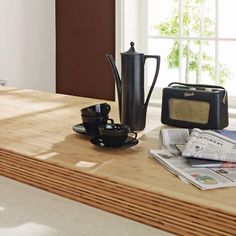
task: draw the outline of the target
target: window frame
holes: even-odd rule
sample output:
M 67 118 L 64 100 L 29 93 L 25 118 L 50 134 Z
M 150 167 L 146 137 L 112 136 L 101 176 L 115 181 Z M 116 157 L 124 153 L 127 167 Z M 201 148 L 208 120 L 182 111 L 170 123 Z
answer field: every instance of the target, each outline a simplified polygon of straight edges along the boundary
M 120 52 L 127 51 L 129 47 L 129 42 L 135 40 L 136 45 L 140 45 L 138 49 L 146 54 L 148 51 L 148 39 L 177 39 L 180 44 L 180 52 L 182 52 L 182 42 L 187 39 L 192 40 L 206 40 L 215 42 L 215 80 L 217 85 L 219 81 L 219 42 L 225 41 L 236 42 L 236 38 L 219 37 L 219 0 L 215 0 L 215 37 L 205 37 L 183 36 L 182 14 L 183 4 L 183 0 L 179 0 L 179 34 L 176 36 L 164 36 L 148 35 L 148 4 L 149 0 L 116 0 L 116 11 L 117 21 L 120 23 L 115 26 L 119 27 L 116 30 L 116 45 L 118 45 L 116 48 L 116 60 L 119 67 L 120 63 Z M 136 29 L 132 29 L 135 34 L 134 40 L 130 40 L 130 35 L 127 35 L 127 30 L 130 26 L 128 21 L 129 15 L 128 4 L 133 4 L 136 13 L 135 17 L 140 20 L 139 21 L 138 27 L 135 28 L 134 24 L 131 25 Z M 150 100 L 150 104 L 155 105 L 161 104 L 162 87 L 158 87 L 158 80 L 157 83 L 157 87 L 155 87 L 152 95 Z M 184 82 L 180 79 L 183 78 L 182 74 L 182 70 L 181 66 L 183 65 L 182 61 L 183 61 L 182 53 L 179 53 L 179 65 L 180 65 L 178 69 L 179 73 L 179 82 Z M 230 96 L 229 99 L 230 108 L 236 109 L 236 96 Z M 149 89 L 147 85 L 147 81 L 145 81 L 146 95 Z

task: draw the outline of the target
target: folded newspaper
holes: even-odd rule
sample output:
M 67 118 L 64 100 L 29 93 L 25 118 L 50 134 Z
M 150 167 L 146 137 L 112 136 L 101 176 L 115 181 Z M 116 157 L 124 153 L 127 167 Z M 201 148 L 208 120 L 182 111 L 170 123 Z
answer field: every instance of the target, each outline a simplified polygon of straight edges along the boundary
M 163 149 L 167 149 L 170 152 L 174 154 L 181 154 L 182 152 L 182 150 L 188 139 L 191 132 L 191 130 L 190 129 L 178 128 L 164 128 L 160 130 L 160 138 L 159 136 L 161 146 Z
M 191 130 L 187 129 L 169 128 L 163 128 L 160 132 L 160 138 L 162 150 L 150 150 L 151 155 L 169 170 L 181 178 L 186 180 L 203 190 L 236 186 L 236 168 L 224 168 L 224 166 L 219 168 L 191 167 L 188 162 L 188 157 L 200 158 L 236 162 L 236 132 L 232 131 L 214 131 L 195 129 Z
M 214 160 L 218 160 L 232 162 L 236 162 L 236 140 L 234 140 L 214 131 L 207 130 L 193 129 L 182 151 L 182 156 L 189 157 L 201 158 Z

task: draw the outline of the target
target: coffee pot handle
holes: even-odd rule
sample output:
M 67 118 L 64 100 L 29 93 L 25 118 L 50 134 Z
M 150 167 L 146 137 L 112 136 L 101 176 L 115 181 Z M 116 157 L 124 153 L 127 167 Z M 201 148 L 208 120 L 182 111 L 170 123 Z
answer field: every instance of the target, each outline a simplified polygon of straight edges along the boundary
M 152 58 L 156 59 L 156 69 L 153 81 L 145 101 L 144 106 L 147 107 L 149 100 L 155 85 L 159 72 L 160 66 L 160 56 L 156 55 L 157 56 L 153 55 L 144 55 L 144 65 L 147 58 Z

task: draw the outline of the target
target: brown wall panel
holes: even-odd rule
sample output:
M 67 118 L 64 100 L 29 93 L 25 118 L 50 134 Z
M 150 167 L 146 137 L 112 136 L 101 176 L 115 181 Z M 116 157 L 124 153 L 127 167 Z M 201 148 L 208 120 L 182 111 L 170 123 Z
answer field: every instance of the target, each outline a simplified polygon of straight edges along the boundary
M 114 82 L 110 68 L 105 56 L 106 53 L 115 54 L 115 0 L 56 0 L 56 91 L 59 93 L 112 100 L 114 100 L 115 95 L 114 88 Z

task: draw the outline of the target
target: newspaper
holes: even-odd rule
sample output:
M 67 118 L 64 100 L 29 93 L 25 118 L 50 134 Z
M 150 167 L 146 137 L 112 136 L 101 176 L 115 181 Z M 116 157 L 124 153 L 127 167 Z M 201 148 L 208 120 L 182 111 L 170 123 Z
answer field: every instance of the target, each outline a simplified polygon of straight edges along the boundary
M 196 186 L 202 190 L 206 190 L 219 188 L 230 187 L 236 186 L 236 168 L 193 168 L 189 166 L 185 157 L 177 155 L 174 155 L 166 149 L 160 150 L 150 150 L 150 154 L 170 171 L 178 176 L 182 179 L 186 180 Z
M 224 166 L 218 167 L 191 167 L 189 164 L 189 157 L 194 157 L 213 160 L 230 161 L 234 160 L 236 163 L 236 159 L 232 158 L 236 156 L 236 132 L 228 130 L 215 130 L 215 131 L 195 129 L 169 128 L 163 128 L 160 132 L 160 138 L 162 150 L 149 150 L 152 156 L 161 163 L 170 171 L 186 181 L 191 183 L 203 190 L 236 186 L 236 168 L 228 168 Z
M 160 143 L 162 148 L 165 149 L 166 149 L 173 154 L 180 154 L 190 134 L 191 130 L 182 128 L 164 128 L 160 130 Z
M 182 152 L 182 156 L 189 157 L 201 158 L 215 160 L 225 161 L 232 162 L 236 162 L 236 140 L 229 138 L 222 134 L 214 131 L 195 129 L 197 128 L 193 129 L 184 146 Z

